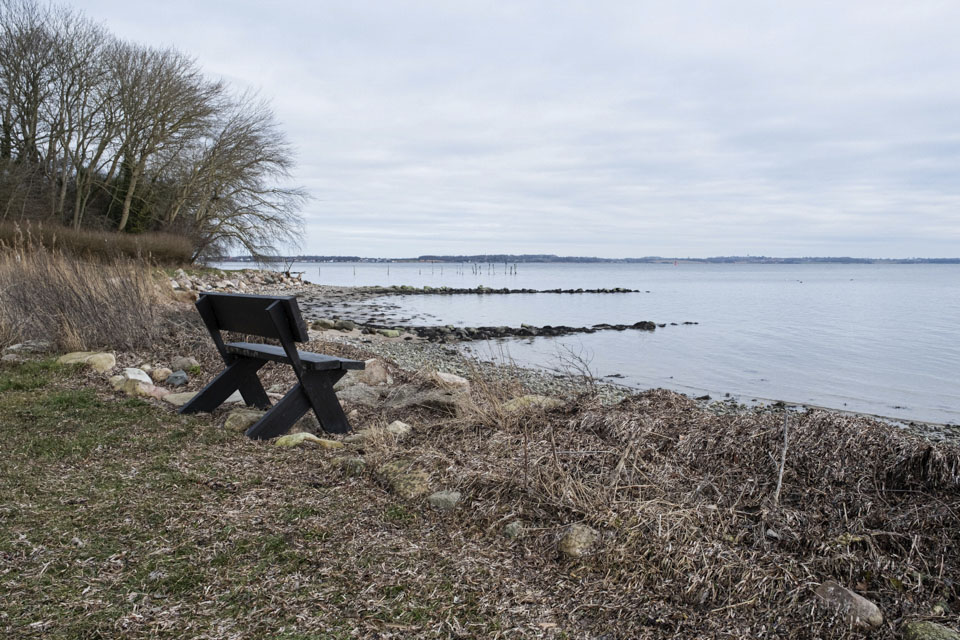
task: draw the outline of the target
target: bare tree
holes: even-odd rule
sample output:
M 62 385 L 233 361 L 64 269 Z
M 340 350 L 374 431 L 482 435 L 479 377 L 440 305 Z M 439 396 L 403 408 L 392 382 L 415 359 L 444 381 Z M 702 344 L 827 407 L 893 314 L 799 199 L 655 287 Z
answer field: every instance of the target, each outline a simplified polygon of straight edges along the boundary
M 111 218 L 117 231 L 178 230 L 189 233 L 196 243 L 195 258 L 239 246 L 258 256 L 269 252 L 276 243 L 294 244 L 302 223 L 298 211 L 306 198 L 303 190 L 287 186 L 292 162 L 291 150 L 266 103 L 252 96 L 230 97 L 222 83 L 205 78 L 193 59 L 173 49 L 155 49 L 117 40 L 106 29 L 74 10 L 33 0 L 0 0 L 0 217 L 54 217 L 79 229 L 83 224 L 103 224 Z
M 292 166 L 292 152 L 268 105 L 250 93 L 224 104 L 205 147 L 198 149 L 190 170 L 177 181 L 182 188 L 169 212 L 167 220 L 172 225 L 186 210 L 190 216 L 189 226 L 194 234 L 197 248 L 194 259 L 211 254 L 220 254 L 231 247 L 240 247 L 255 256 L 265 255 L 277 244 L 295 245 L 303 224 L 298 212 L 307 197 L 302 189 L 286 186 Z
M 150 161 L 167 146 L 178 145 L 178 137 L 202 134 L 206 120 L 215 112 L 216 99 L 223 91 L 222 85 L 205 80 L 193 60 L 172 49 L 160 50 L 129 44 L 126 53 L 117 57 L 115 72 L 123 123 L 120 152 L 125 181 L 124 195 L 121 214 L 117 229 L 122 232 L 127 226 L 135 193 Z

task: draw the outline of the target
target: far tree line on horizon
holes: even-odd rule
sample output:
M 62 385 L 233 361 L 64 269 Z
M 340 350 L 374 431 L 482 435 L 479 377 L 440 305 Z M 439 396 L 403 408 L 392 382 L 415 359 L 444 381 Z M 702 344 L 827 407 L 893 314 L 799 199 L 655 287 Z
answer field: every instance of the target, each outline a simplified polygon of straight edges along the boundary
M 299 211 L 306 197 L 304 190 L 287 186 L 292 162 L 291 150 L 268 105 L 251 93 L 237 94 L 220 81 L 206 78 L 193 59 L 174 49 L 158 49 L 120 40 L 79 12 L 65 7 L 26 0 L 0 0 L 0 222 L 45 221 L 77 228 L 110 229 L 120 232 L 166 231 L 188 236 L 194 247 L 194 259 L 224 253 L 234 247 L 258 256 L 280 243 L 293 241 L 302 224 Z

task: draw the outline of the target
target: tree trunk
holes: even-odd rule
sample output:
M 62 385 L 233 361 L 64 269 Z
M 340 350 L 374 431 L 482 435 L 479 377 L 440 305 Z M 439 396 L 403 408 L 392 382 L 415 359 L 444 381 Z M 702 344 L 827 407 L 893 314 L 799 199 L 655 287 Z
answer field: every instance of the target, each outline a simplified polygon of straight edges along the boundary
M 128 222 L 133 198 L 142 170 L 140 167 L 135 167 L 131 174 L 130 180 L 124 200 L 119 224 L 117 230 L 123 232 Z

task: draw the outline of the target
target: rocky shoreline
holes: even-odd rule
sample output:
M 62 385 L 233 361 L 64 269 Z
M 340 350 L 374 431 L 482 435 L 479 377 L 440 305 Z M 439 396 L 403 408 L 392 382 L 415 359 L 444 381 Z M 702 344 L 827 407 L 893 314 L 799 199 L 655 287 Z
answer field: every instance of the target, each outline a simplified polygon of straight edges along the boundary
M 620 331 L 635 330 L 651 332 L 668 326 L 697 325 L 694 321 L 659 323 L 643 320 L 630 324 L 601 323 L 590 326 L 573 327 L 564 325 L 536 326 L 524 323 L 518 327 L 492 326 L 414 325 L 399 319 L 393 323 L 384 322 L 386 306 L 372 299 L 393 296 L 428 295 L 595 294 L 619 294 L 642 293 L 638 290 L 621 288 L 579 289 L 494 289 L 482 286 L 471 288 L 393 286 L 389 287 L 338 287 L 304 282 L 299 276 L 273 272 L 248 270 L 231 273 L 227 276 L 209 275 L 192 277 L 180 270 L 170 279 L 174 291 L 194 294 L 205 290 L 247 292 L 252 293 L 265 291 L 297 295 L 302 312 L 313 328 L 319 330 L 336 329 L 346 331 L 357 329 L 366 334 L 379 334 L 393 339 L 403 334 L 431 342 L 459 342 L 511 338 L 558 337 L 579 334 L 590 334 L 602 331 Z
M 413 370 L 427 368 L 465 375 L 479 368 L 491 373 L 498 371 L 519 380 L 534 392 L 569 397 L 583 391 L 585 385 L 596 385 L 602 389 L 602 396 L 609 400 L 619 400 L 639 391 L 608 380 L 587 380 L 580 376 L 526 368 L 505 362 L 494 363 L 478 361 L 456 349 L 456 344 L 489 339 L 553 337 L 602 331 L 652 331 L 669 326 L 698 325 L 692 321 L 661 323 L 641 321 L 631 325 L 600 324 L 589 327 L 548 326 L 538 327 L 524 324 L 519 327 L 457 327 L 450 325 L 396 325 L 379 322 L 373 315 L 382 314 L 381 307 L 372 299 L 395 295 L 448 295 L 455 293 L 498 293 L 502 291 L 485 288 L 470 289 L 395 287 L 345 287 L 304 282 L 299 276 L 267 271 L 249 270 L 188 275 L 179 270 L 170 281 L 174 291 L 193 296 L 200 291 L 212 291 L 296 295 L 305 318 L 321 338 L 361 348 L 394 360 L 401 366 Z M 960 426 L 898 420 L 875 415 L 827 409 L 834 412 L 870 417 L 934 440 L 960 441 Z M 772 400 L 742 405 L 731 398 L 716 399 L 704 396 L 693 399 L 700 405 L 716 414 L 747 413 L 772 407 L 799 411 L 823 408 L 788 404 Z M 513 293 L 577 293 L 579 290 L 507 290 Z M 606 289 L 581 292 L 637 293 L 633 290 Z M 362 322 L 351 319 L 366 317 Z

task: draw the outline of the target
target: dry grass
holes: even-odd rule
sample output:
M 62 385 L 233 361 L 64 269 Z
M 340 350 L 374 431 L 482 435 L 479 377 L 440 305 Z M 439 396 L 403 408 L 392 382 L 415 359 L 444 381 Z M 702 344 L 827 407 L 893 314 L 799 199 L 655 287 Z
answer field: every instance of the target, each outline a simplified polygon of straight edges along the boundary
M 156 279 L 142 263 L 121 259 L 106 263 L 93 263 L 34 244 L 22 243 L 16 246 L 0 245 L 0 341 L 4 344 L 30 339 L 48 340 L 62 351 L 102 348 L 111 349 L 133 349 L 150 347 L 165 329 L 163 295 Z
M 456 421 L 425 428 L 414 442 L 382 443 L 367 456 L 380 465 L 398 456 L 431 474 L 435 484 L 459 489 L 471 498 L 460 523 L 494 537 L 505 523 L 520 518 L 534 531 L 523 547 L 553 569 L 560 568 L 555 594 L 569 603 L 558 620 L 561 628 L 601 630 L 615 637 L 744 637 L 809 638 L 858 636 L 816 608 L 811 592 L 822 582 L 833 578 L 880 604 L 889 623 L 871 637 L 894 638 L 897 620 L 932 617 L 938 603 L 948 611 L 960 611 L 960 452 L 956 446 L 933 443 L 874 420 L 820 411 L 790 414 L 782 493 L 775 501 L 783 443 L 783 413 L 769 410 L 729 415 L 712 414 L 684 396 L 663 390 L 646 392 L 609 408 L 588 393 L 551 412 L 503 413 L 502 402 L 513 394 L 501 380 L 474 381 L 474 410 Z M 602 533 L 594 554 L 580 561 L 560 558 L 554 546 L 565 525 L 583 521 Z
M 868 637 L 894 639 L 903 620 L 928 619 L 960 627 L 960 449 L 935 443 L 870 419 L 819 411 L 788 414 L 789 430 L 779 498 L 784 412 L 770 410 L 719 415 L 680 395 L 660 390 L 640 394 L 610 407 L 588 392 L 553 410 L 506 411 L 503 403 L 525 391 L 512 377 L 478 367 L 473 373 L 471 398 L 457 418 L 430 410 L 357 407 L 357 428 L 403 419 L 415 427 L 408 438 L 377 437 L 352 450 L 285 450 L 222 431 L 223 413 L 187 420 L 139 402 L 92 396 L 89 390 L 43 386 L 22 369 L 0 400 L 0 420 L 7 443 L 0 484 L 14 498 L 0 509 L 0 612 L 0 629 L 22 637 L 373 638 L 441 637 L 474 638 L 863 638 L 816 607 L 811 593 L 818 584 L 832 578 L 880 604 L 887 623 Z M 434 512 L 420 499 L 402 500 L 379 480 L 379 468 L 398 463 L 428 473 L 432 489 L 459 489 L 465 497 L 454 516 Z M 209 375 L 222 366 L 198 325 L 184 318 L 177 333 L 152 347 L 156 362 L 191 345 Z M 558 554 L 557 539 L 571 522 L 584 522 L 601 533 L 590 555 L 574 560 Z M 388 362 L 398 387 L 434 385 L 426 372 L 403 372 Z M 307 349 L 357 358 L 368 356 L 358 347 L 315 341 Z M 334 459 L 343 454 L 364 456 L 368 468 L 358 476 L 344 473 Z M 265 385 L 293 382 L 288 366 L 264 368 Z M 520 519 L 527 531 L 520 540 L 502 536 L 504 524 Z M 148 354 L 121 354 L 122 366 Z
M 0 244 L 16 246 L 26 242 L 62 253 L 74 255 L 85 259 L 108 262 L 126 259 L 135 259 L 162 265 L 180 265 L 189 263 L 193 253 L 192 243 L 187 237 L 170 233 L 154 232 L 134 234 L 84 229 L 78 230 L 54 224 L 41 224 L 21 226 L 16 223 L 0 223 Z

